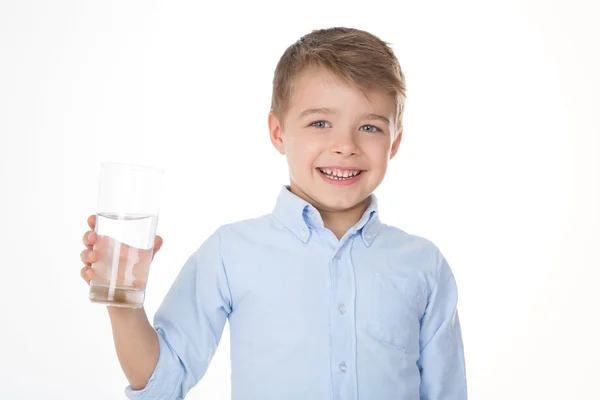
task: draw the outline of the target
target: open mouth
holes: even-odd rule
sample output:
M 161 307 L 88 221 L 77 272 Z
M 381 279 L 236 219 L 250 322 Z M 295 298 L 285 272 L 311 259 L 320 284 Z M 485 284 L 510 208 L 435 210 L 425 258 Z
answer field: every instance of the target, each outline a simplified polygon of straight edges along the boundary
M 363 171 L 358 169 L 350 170 L 352 169 L 343 169 L 345 170 L 334 168 L 317 168 L 321 174 L 330 179 L 333 180 L 343 181 L 356 179 Z

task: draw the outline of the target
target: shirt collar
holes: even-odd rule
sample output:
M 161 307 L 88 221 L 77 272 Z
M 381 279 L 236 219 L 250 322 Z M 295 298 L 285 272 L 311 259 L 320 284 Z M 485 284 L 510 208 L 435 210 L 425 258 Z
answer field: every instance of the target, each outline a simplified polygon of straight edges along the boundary
M 378 200 L 375 194 L 370 194 L 370 203 L 360 220 L 357 223 L 352 229 L 358 232 L 359 230 L 364 243 L 369 248 L 380 231 L 382 226 L 382 224 L 379 218 L 378 205 Z
M 319 227 L 324 227 L 322 219 L 317 209 L 308 202 L 291 192 L 288 185 L 283 185 L 278 196 L 275 207 L 273 211 L 274 216 L 279 220 L 303 242 L 307 243 L 310 238 L 312 229 Z M 370 203 L 360 219 L 349 231 L 353 234 L 359 232 L 366 246 L 369 247 L 381 229 L 381 223 L 378 216 L 378 201 L 375 195 L 371 193 L 370 198 Z

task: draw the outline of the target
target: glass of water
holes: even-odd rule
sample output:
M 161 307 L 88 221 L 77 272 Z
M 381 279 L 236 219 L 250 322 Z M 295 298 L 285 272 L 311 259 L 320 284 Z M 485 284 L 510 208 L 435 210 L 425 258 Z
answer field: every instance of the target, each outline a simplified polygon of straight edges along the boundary
M 102 163 L 99 184 L 99 190 L 95 229 L 97 239 L 93 249 L 98 255 L 97 261 L 92 264 L 94 276 L 90 283 L 89 299 L 93 302 L 112 306 L 136 308 L 142 307 L 145 296 L 145 289 L 152 259 L 158 218 L 160 195 L 164 170 L 152 167 L 119 163 Z

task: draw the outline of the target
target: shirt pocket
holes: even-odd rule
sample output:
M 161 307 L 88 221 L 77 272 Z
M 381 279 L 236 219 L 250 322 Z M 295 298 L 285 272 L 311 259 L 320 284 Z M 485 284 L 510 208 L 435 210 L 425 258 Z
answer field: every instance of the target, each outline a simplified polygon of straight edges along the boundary
M 371 309 L 372 313 L 369 324 L 372 335 L 377 339 L 405 352 L 418 346 L 421 312 L 424 293 L 424 286 L 417 278 L 398 275 L 383 274 L 375 272 L 373 281 Z

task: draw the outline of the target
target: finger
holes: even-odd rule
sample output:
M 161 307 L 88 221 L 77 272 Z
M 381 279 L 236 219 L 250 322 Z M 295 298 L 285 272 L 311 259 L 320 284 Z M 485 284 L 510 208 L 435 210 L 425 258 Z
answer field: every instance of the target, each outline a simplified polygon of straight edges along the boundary
M 96 251 L 87 249 L 85 250 L 84 250 L 80 253 L 80 257 L 83 263 L 87 265 L 91 265 L 93 263 L 97 261 L 97 257 L 98 255 Z
M 86 246 L 90 249 L 92 248 L 96 241 L 97 237 L 96 233 L 93 231 L 88 231 L 84 234 L 83 239 L 83 244 Z
M 81 277 L 89 284 L 94 275 L 94 271 L 91 267 L 85 266 L 87 267 L 83 267 L 80 272 Z
M 163 244 L 163 240 L 162 237 L 157 235 L 155 238 L 155 242 L 154 251 L 155 253 L 159 251 Z
M 140 289 L 145 289 L 146 283 L 145 281 L 141 280 L 135 280 L 132 282 L 132 286 L 135 288 Z
M 152 262 L 153 260 L 155 255 L 160 249 L 162 247 L 163 241 L 161 237 L 157 235 L 155 238 L 155 243 L 151 259 Z
M 90 215 L 87 220 L 88 226 L 89 226 L 91 230 L 93 230 L 95 229 L 96 219 L 96 215 Z

